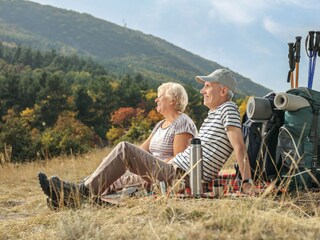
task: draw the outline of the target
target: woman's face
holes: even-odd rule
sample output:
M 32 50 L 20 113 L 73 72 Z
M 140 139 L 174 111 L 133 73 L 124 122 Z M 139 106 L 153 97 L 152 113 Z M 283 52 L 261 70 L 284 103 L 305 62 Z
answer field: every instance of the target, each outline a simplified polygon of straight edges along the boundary
M 161 113 L 162 115 L 172 106 L 171 103 L 172 101 L 165 95 L 165 91 L 160 91 L 159 93 L 158 91 L 158 96 L 155 100 L 155 101 L 157 104 L 156 108 L 157 112 Z

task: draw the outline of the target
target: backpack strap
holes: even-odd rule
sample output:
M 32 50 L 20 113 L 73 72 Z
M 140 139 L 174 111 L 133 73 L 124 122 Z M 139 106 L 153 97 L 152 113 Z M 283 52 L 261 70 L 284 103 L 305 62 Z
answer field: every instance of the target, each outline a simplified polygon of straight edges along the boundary
M 315 175 L 317 171 L 317 167 L 320 166 L 318 156 L 318 152 L 319 138 L 317 133 L 318 125 L 318 120 L 320 109 L 320 104 L 319 106 L 316 104 L 311 104 L 313 115 L 311 127 L 309 137 L 309 141 L 313 142 L 313 154 L 312 159 L 311 172 Z

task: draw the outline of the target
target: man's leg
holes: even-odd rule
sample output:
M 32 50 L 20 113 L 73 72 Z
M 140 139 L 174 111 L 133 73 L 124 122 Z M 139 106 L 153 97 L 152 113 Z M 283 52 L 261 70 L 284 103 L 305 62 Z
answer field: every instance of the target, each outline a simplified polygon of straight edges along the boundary
M 151 184 L 154 180 L 165 181 L 169 186 L 175 175 L 175 170 L 173 166 L 158 159 L 149 153 L 130 143 L 126 142 L 121 142 L 114 148 L 110 154 L 106 157 L 95 171 L 89 178 L 85 180 L 85 186 L 88 187 L 93 195 L 101 195 L 113 183 L 123 175 L 128 170 L 133 173 L 142 177 L 146 181 Z

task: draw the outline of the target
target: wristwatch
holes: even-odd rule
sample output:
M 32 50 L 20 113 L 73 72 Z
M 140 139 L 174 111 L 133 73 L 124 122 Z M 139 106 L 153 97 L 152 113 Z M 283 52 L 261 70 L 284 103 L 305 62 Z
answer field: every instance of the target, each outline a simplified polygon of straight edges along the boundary
M 246 183 L 253 184 L 253 180 L 251 179 L 246 179 L 242 181 L 242 184 Z

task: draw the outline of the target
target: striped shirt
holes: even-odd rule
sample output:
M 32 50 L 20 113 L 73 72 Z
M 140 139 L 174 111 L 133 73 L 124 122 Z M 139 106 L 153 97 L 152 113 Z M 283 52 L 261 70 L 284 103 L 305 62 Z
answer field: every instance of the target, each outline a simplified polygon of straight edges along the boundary
M 175 135 L 183 133 L 190 133 L 194 138 L 197 134 L 197 129 L 194 123 L 190 117 L 183 113 L 181 113 L 178 118 L 175 119 L 168 127 L 164 128 L 161 127 L 165 120 L 160 121 L 155 127 L 152 132 L 152 136 L 149 147 L 151 154 L 160 159 L 163 160 L 174 157 L 173 146 Z
M 198 139 L 200 138 L 202 147 L 203 165 L 203 179 L 206 181 L 210 181 L 216 177 L 224 164 L 228 159 L 232 153 L 233 149 L 229 140 L 226 133 L 226 126 L 233 126 L 241 128 L 240 117 L 239 111 L 237 106 L 232 102 L 228 101 L 220 105 L 217 109 L 209 111 L 208 116 L 204 121 L 199 131 Z M 186 171 L 188 171 L 190 166 L 190 145 L 185 151 L 176 155 L 176 157 L 172 160 L 177 166 Z

